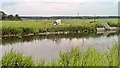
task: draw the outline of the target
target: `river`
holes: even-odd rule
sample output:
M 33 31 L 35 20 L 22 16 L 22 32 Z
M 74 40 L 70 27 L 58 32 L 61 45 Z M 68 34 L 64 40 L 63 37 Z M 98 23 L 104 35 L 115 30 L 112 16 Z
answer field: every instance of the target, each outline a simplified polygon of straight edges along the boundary
M 24 53 L 22 54 L 26 56 L 28 55 L 32 55 L 34 59 L 45 59 L 47 61 L 54 59 L 58 59 L 59 53 L 61 51 L 67 51 L 72 48 L 74 47 L 78 47 L 81 50 L 87 50 L 89 48 L 95 48 L 101 51 L 108 51 L 108 47 L 110 47 L 111 48 L 113 44 L 118 43 L 118 38 L 119 34 L 112 32 L 113 33 L 109 32 L 105 32 L 101 33 L 94 33 L 80 34 L 82 33 L 76 34 L 70 34 L 58 35 L 54 35 L 38 36 L 32 36 L 19 38 L 13 37 L 6 38 L 2 38 L 2 55 L 4 55 L 4 54 L 12 49 L 16 51 L 18 51 Z

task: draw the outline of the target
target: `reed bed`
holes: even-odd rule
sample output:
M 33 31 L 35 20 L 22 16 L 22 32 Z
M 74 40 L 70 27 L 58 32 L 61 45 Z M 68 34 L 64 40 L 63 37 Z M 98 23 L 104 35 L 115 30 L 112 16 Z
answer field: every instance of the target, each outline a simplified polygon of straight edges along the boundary
M 120 61 L 118 54 L 118 44 L 114 44 L 112 48 L 109 48 L 109 51 L 103 52 L 96 49 L 87 48 L 89 49 L 86 51 L 82 51 L 76 48 L 73 48 L 68 51 L 64 52 L 61 51 L 59 54 L 59 56 L 58 60 L 54 60 L 47 62 L 46 63 L 44 59 L 38 59 L 37 61 L 33 61 L 33 60 L 32 56 L 25 56 L 21 53 L 19 52 L 15 52 L 12 50 L 4 55 L 3 54 L 2 60 L 2 64 L 3 68 L 5 66 L 16 66 L 14 67 L 19 66 L 119 66 L 119 59 Z

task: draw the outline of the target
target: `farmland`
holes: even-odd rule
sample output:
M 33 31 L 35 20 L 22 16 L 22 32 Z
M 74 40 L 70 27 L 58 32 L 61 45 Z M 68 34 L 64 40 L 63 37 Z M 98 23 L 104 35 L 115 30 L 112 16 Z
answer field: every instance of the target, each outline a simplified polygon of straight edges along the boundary
M 91 32 L 96 32 L 96 28 L 98 27 L 102 27 L 101 22 L 109 22 L 109 25 L 114 27 L 118 26 L 118 19 L 99 19 L 95 22 L 91 22 L 94 20 L 90 19 L 85 20 L 83 19 L 64 19 L 63 18 L 62 23 L 61 25 L 57 25 L 57 26 L 51 24 L 51 22 L 55 21 L 53 20 L 31 20 L 15 21 L 2 21 L 2 35 L 21 35 L 19 36 L 31 33 L 37 34 L 38 33 L 53 32 L 67 32 L 65 31 L 74 32 L 79 32 L 77 31 L 82 32 L 88 32 L 86 33 Z

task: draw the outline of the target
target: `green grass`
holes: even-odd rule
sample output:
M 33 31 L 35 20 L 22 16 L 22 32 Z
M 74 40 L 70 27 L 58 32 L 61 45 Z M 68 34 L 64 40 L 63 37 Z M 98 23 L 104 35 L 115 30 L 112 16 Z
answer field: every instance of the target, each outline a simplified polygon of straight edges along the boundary
M 21 53 L 19 52 L 17 53 L 12 50 L 4 55 L 2 58 L 2 66 L 119 66 L 119 62 L 118 49 L 118 44 L 114 44 L 112 48 L 109 48 L 109 51 L 103 52 L 96 49 L 90 49 L 90 48 L 86 51 L 82 51 L 76 48 L 73 48 L 68 51 L 64 52 L 60 52 L 59 57 L 59 59 L 58 60 L 54 60 L 47 62 L 44 61 L 44 59 L 39 60 L 35 61 L 34 62 L 31 56 L 25 56 Z
M 8 35 L 12 34 L 17 35 L 22 35 L 31 33 L 38 34 L 36 33 L 51 32 L 58 32 L 62 31 L 63 32 L 67 31 L 72 32 L 79 32 L 77 31 L 84 32 L 95 32 L 97 27 L 101 27 L 101 24 L 97 22 L 91 23 L 89 23 L 93 20 L 89 19 L 87 20 L 79 19 L 63 19 L 62 21 L 62 25 L 59 25 L 55 26 L 50 23 L 54 20 L 37 20 L 39 21 L 34 20 L 30 20 L 16 21 L 2 21 L 2 35 Z M 110 24 L 110 26 L 117 26 L 118 24 L 118 20 L 116 19 L 100 19 L 97 21 L 102 21 L 111 23 Z
M 33 61 L 32 57 L 30 56 L 25 56 L 27 57 L 23 56 L 23 54 L 19 52 L 17 53 L 12 50 L 8 53 L 6 54 L 2 57 L 2 66 L 32 66 L 34 64 Z

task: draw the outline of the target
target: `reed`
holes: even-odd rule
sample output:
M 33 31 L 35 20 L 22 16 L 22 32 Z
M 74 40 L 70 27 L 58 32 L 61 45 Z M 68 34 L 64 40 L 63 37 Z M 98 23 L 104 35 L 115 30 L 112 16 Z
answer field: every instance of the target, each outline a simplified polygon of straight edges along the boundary
M 17 53 L 12 50 L 4 55 L 2 58 L 2 66 L 119 66 L 119 62 L 118 58 L 119 60 L 118 51 L 118 44 L 114 44 L 112 48 L 108 48 L 109 50 L 110 51 L 103 52 L 96 49 L 87 48 L 89 49 L 86 51 L 82 51 L 76 48 L 73 48 L 68 51 L 64 52 L 60 52 L 58 60 L 54 60 L 47 62 L 46 63 L 44 59 L 39 60 L 39 58 L 37 61 L 33 61 L 33 58 L 30 56 L 25 56 L 21 53 L 19 52 Z

